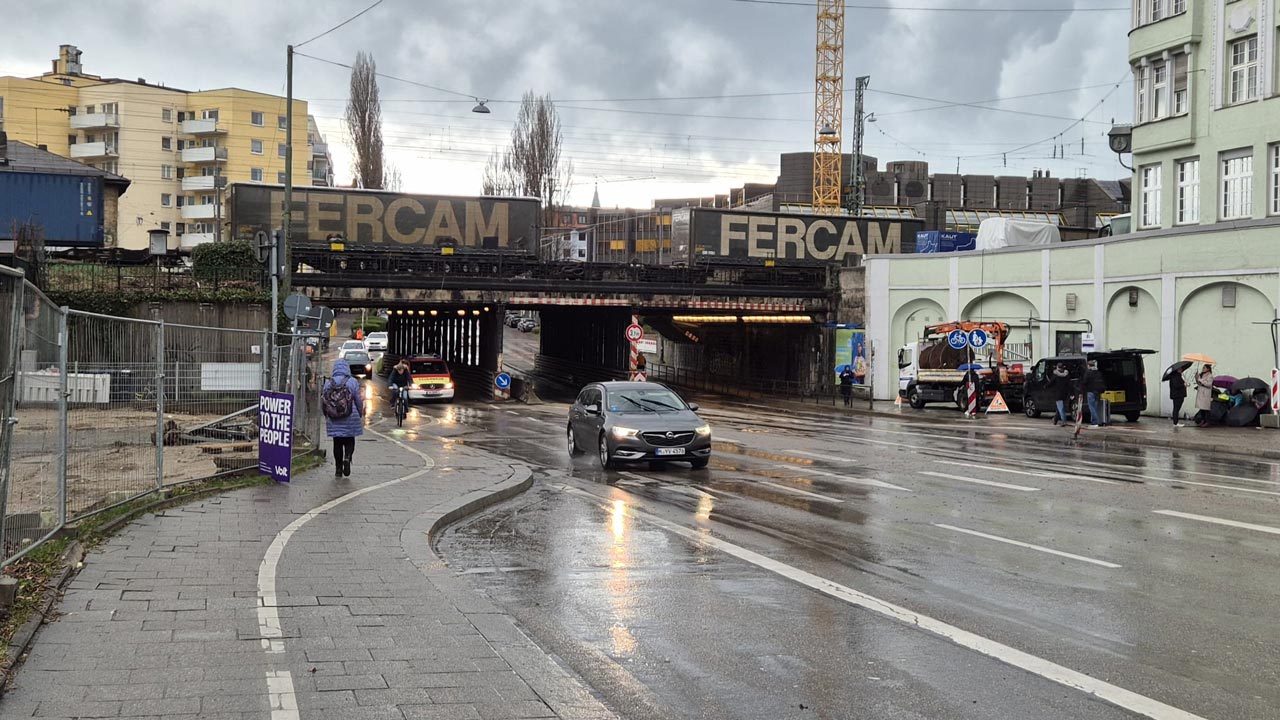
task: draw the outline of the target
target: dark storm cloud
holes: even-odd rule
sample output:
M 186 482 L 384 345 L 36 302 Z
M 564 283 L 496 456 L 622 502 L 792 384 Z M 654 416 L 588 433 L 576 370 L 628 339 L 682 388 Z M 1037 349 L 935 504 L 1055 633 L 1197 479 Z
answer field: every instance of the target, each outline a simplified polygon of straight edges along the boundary
M 812 94 L 762 98 L 620 103 L 571 102 L 591 99 L 812 91 L 814 63 L 814 11 L 809 8 L 745 4 L 723 0 L 576 0 L 431 2 L 388 0 L 369 14 L 302 49 L 310 55 L 349 63 L 358 49 L 372 51 L 382 72 L 494 100 L 492 116 L 472 115 L 470 102 L 420 102 L 456 98 L 384 78 L 382 85 L 389 149 L 411 188 L 443 190 L 445 176 L 457 176 L 458 191 L 476 185 L 485 154 L 505 140 L 516 100 L 527 90 L 549 94 L 566 105 L 669 114 L 643 114 L 562 108 L 567 153 L 578 165 L 578 201 L 589 197 L 592 178 L 658 177 L 661 181 L 616 184 L 601 191 L 629 202 L 676 192 L 680 183 L 767 181 L 776 173 L 778 152 L 812 147 Z M 849 10 L 846 42 L 847 87 L 861 73 L 873 76 L 867 106 L 882 118 L 867 133 L 868 152 L 886 160 L 918 158 L 921 150 L 937 169 L 954 170 L 955 155 L 991 155 L 963 161 L 963 170 L 1024 174 L 1041 165 L 1069 174 L 1078 166 L 1108 178 L 1122 174 L 1112 159 L 1098 153 L 1102 124 L 1078 127 L 1065 137 L 1078 149 L 1082 134 L 1092 146 L 1086 155 L 1050 160 L 1046 145 L 1021 154 L 1005 169 L 997 151 L 1055 134 L 1070 122 L 959 108 L 909 113 L 932 103 L 876 92 L 883 91 L 968 102 L 1113 82 L 1125 73 L 1127 13 L 937 13 Z M 0 54 L 0 73 L 42 71 L 60 43 L 75 43 L 84 51 L 87 71 L 195 89 L 235 85 L 278 94 L 284 87 L 284 46 L 321 32 L 366 6 L 364 1 L 232 0 L 218 4 L 103 0 L 89 7 L 39 0 L 11 7 L 11 34 Z M 347 71 L 299 57 L 295 88 L 307 100 L 335 148 L 340 176 L 348 173 L 339 130 Z M 1076 118 L 1107 92 L 1098 88 L 1001 103 L 1001 107 Z M 935 5 L 986 7 L 1066 5 L 1073 0 L 928 0 Z M 1127 118 L 1131 102 L 1126 87 L 1092 119 Z M 791 119 L 775 122 L 734 119 L 742 116 Z M 926 0 L 889 0 L 898 6 L 926 4 Z

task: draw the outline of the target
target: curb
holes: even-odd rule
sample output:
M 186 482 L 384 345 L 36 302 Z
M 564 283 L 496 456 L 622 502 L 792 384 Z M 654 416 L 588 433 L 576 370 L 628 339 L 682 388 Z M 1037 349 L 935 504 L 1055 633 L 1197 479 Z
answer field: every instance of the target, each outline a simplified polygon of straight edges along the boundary
M 1092 437 L 1087 433 L 1078 438 L 1056 438 L 1051 435 L 1016 427 L 990 427 L 992 431 L 999 432 L 1012 439 L 1038 442 L 1069 447 L 1087 446 L 1102 449 L 1113 448 L 1117 446 L 1199 451 L 1247 459 L 1280 459 L 1280 450 L 1257 447 L 1244 451 L 1241 443 L 1213 442 L 1191 439 L 1148 438 L 1139 436 L 1126 436 L 1118 434 L 1105 434 L 1100 437 Z M 952 418 L 929 417 L 914 409 L 911 415 L 901 412 L 888 412 L 875 410 L 855 409 L 844 411 L 834 408 L 836 415 L 854 415 L 892 419 L 908 419 L 917 422 L 950 427 L 957 427 Z M 824 406 L 788 401 L 767 403 L 779 408 L 818 410 Z M 974 422 L 966 426 L 974 429 L 988 427 Z
M 437 516 L 426 530 L 426 534 L 433 553 L 436 539 L 441 530 L 459 520 L 527 491 L 533 484 L 532 469 L 524 465 L 512 465 L 512 474 L 499 487 L 474 491 L 451 502 L 451 506 Z
M 40 628 L 48 619 L 52 609 L 68 583 L 76 576 L 81 568 L 77 567 L 87 555 L 87 549 L 78 538 L 67 549 L 62 558 L 62 569 L 40 599 L 37 611 L 16 631 L 7 648 L 4 663 L 0 667 L 0 696 L 7 692 L 9 684 L 25 657 Z M 98 528 L 94 533 L 95 537 L 108 537 L 141 516 L 209 497 L 254 486 L 259 482 L 254 480 L 237 485 L 199 490 L 178 496 L 160 498 L 114 519 Z

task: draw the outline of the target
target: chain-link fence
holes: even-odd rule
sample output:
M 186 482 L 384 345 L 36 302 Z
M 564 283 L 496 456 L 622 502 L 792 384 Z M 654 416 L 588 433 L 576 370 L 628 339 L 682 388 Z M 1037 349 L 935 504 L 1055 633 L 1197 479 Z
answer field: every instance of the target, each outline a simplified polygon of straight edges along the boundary
M 311 449 L 322 428 L 311 353 L 305 341 L 264 331 L 192 326 L 103 315 L 58 307 L 16 271 L 0 266 L 0 481 L 0 564 L 11 562 L 71 522 L 172 485 L 248 470 L 257 467 L 258 397 L 263 388 L 295 394 L 295 452 Z

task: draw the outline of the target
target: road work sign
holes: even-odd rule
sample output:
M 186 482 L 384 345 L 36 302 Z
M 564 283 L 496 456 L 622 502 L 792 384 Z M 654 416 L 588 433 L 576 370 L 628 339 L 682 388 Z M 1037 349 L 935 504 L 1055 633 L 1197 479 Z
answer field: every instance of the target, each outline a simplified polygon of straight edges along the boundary
M 269 475 L 278 482 L 290 482 L 293 435 L 292 423 L 293 419 L 294 395 L 267 391 L 260 391 L 258 423 L 259 433 L 258 467 L 261 474 Z

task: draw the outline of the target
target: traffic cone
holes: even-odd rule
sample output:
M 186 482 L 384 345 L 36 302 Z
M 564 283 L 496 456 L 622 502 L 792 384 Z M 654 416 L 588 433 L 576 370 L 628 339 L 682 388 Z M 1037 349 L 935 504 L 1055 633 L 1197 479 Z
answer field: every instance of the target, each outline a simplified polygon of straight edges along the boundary
M 901 395 L 896 395 L 894 403 L 895 409 L 900 411 L 902 407 L 903 403 Z

